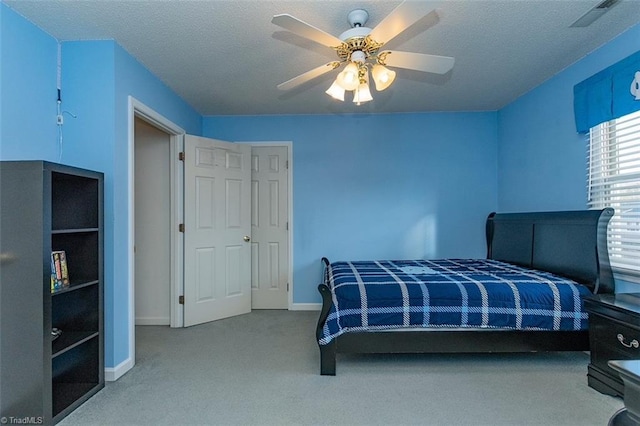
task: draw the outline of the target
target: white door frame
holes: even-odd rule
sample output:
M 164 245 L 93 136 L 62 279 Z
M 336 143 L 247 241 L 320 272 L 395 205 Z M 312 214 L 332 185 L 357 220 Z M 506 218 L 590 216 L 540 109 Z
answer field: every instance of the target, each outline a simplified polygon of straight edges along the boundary
M 178 296 L 182 294 L 183 282 L 183 236 L 178 229 L 178 225 L 183 219 L 182 205 L 183 189 L 183 175 L 178 155 L 182 150 L 185 131 L 177 125 L 133 97 L 128 96 L 128 163 L 127 167 L 128 179 L 128 201 L 129 205 L 127 226 L 129 239 L 127 249 L 128 261 L 128 281 L 129 347 L 129 369 L 135 365 L 135 258 L 134 254 L 135 232 L 135 193 L 134 189 L 135 177 L 134 171 L 135 117 L 139 118 L 168 134 L 170 138 L 170 155 L 171 207 L 170 221 L 172 226 L 171 241 L 172 274 L 170 278 L 171 284 L 171 327 L 183 327 L 183 313 L 182 306 L 178 302 Z
M 238 143 L 248 144 L 252 146 L 261 146 L 265 147 L 269 146 L 274 147 L 283 147 L 287 148 L 288 168 L 287 166 L 288 196 L 288 219 L 289 225 L 288 240 L 289 250 L 288 261 L 289 265 L 287 274 L 288 274 L 289 291 L 288 292 L 288 310 L 293 310 L 293 293 L 294 289 L 293 274 L 293 232 L 294 228 L 293 223 L 293 172 L 292 149 L 292 141 L 235 141 Z

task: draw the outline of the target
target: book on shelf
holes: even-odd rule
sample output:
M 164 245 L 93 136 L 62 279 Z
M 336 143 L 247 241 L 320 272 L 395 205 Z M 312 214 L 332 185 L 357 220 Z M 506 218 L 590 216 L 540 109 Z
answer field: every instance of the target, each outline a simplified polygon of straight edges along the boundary
M 70 283 L 69 279 L 68 268 L 65 251 L 53 251 L 51 254 L 51 291 L 54 292 L 61 289 L 69 287 Z

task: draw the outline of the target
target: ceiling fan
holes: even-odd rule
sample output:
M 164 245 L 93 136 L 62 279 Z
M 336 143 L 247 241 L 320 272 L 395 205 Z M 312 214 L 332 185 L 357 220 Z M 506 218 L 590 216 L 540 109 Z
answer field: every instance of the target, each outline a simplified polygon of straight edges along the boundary
M 383 49 L 384 45 L 431 12 L 423 2 L 405 1 L 398 6 L 373 29 L 365 26 L 369 16 L 364 9 L 355 9 L 348 14 L 348 21 L 352 28 L 344 32 L 338 38 L 288 14 L 275 15 L 271 22 L 287 30 L 335 50 L 339 59 L 322 65 L 278 85 L 278 89 L 289 90 L 345 65 L 343 70 L 337 75 L 336 79 L 326 93 L 335 99 L 344 101 L 345 91 L 353 91 L 353 102 L 358 105 L 373 100 L 369 87 L 369 67 L 377 91 L 385 90 L 395 81 L 396 72 L 391 70 L 387 66 L 407 69 L 430 73 L 445 74 L 453 68 L 455 58 L 451 57 Z

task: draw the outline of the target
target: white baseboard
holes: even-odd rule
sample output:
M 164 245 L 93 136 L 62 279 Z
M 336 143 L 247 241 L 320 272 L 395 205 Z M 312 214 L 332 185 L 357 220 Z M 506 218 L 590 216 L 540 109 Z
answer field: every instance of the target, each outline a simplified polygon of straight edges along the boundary
M 135 325 L 147 326 L 148 325 L 158 325 L 162 326 L 166 325 L 170 325 L 170 318 L 168 317 L 137 317 L 135 320 Z
M 105 368 L 105 381 L 116 381 L 132 368 L 133 368 L 134 364 L 133 360 L 130 358 L 128 358 L 115 367 L 111 367 Z
M 322 307 L 322 303 L 293 303 L 290 308 L 290 310 L 295 311 L 320 311 Z

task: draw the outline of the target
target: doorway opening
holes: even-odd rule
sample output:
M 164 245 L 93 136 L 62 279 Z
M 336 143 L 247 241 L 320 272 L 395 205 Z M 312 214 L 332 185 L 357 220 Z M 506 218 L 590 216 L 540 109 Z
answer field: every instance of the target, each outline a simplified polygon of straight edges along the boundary
M 161 322 L 167 325 L 167 302 L 161 299 L 168 299 L 169 315 L 169 326 L 174 327 L 182 327 L 183 312 L 180 304 L 170 302 L 176 300 L 182 292 L 182 267 L 183 239 L 176 225 L 182 221 L 181 201 L 183 188 L 182 175 L 178 171 L 177 153 L 182 151 L 184 130 L 142 103 L 129 96 L 129 129 L 127 160 L 129 213 L 127 226 L 129 239 L 126 250 L 128 255 L 128 316 L 129 332 L 127 360 L 114 369 L 109 379 L 115 380 L 135 365 L 135 323 L 146 324 Z M 147 294 L 150 283 L 144 283 L 138 290 L 136 269 L 148 270 L 156 262 L 148 259 L 137 259 L 136 239 L 143 239 L 141 248 L 150 246 L 155 239 L 163 239 L 165 247 L 161 250 L 154 248 L 151 253 L 144 253 L 146 257 L 160 256 L 169 267 L 163 269 L 170 287 L 165 287 L 164 295 L 151 296 L 142 296 L 142 305 L 136 306 L 136 293 Z M 157 220 L 162 223 L 166 232 L 160 232 L 161 236 L 154 236 L 151 230 L 145 230 L 146 221 L 159 212 L 161 217 Z M 162 192 L 161 207 L 155 207 L 150 200 L 145 201 L 145 192 Z M 163 307 L 159 309 L 149 309 L 150 303 L 143 301 L 147 297 L 153 298 Z M 162 183 L 152 183 L 153 177 L 159 178 Z M 138 145 L 136 136 L 140 137 L 142 142 Z M 167 211 L 156 212 L 161 208 Z M 152 158 L 145 159 L 146 154 Z M 155 164 L 156 160 L 163 164 Z M 148 171 L 152 176 L 146 176 Z M 137 309 L 142 310 L 138 315 Z
M 170 325 L 171 308 L 170 303 L 171 281 L 171 232 L 170 214 L 171 210 L 170 135 L 138 117 L 135 117 L 134 128 L 134 188 L 135 210 L 134 225 L 135 233 L 134 237 L 135 311 L 135 325 Z

